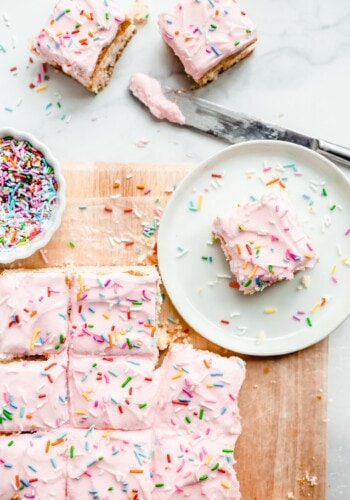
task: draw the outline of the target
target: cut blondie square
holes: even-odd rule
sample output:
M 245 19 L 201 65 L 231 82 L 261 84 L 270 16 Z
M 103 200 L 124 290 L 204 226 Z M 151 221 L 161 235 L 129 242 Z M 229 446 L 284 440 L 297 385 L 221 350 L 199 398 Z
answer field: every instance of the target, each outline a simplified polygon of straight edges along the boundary
M 97 430 L 92 427 L 88 430 L 80 429 L 70 429 L 68 433 L 68 482 L 67 493 L 69 499 L 89 500 L 93 498 L 127 500 L 131 499 L 152 500 L 151 462 L 153 439 L 153 431 L 126 432 Z
M 156 417 L 156 428 L 178 430 L 182 430 L 204 436 L 210 431 L 212 436 L 219 431 L 238 436 L 241 430 L 241 426 L 238 405 L 238 395 L 245 376 L 245 364 L 240 358 L 232 357 L 226 358 L 208 351 L 197 350 L 186 344 L 173 344 L 162 365 L 162 382 Z
M 173 10 L 160 14 L 158 23 L 163 40 L 168 44 L 182 63 L 187 74 L 192 77 L 198 86 L 202 86 L 211 81 L 216 79 L 220 73 L 246 57 L 254 50 L 257 39 L 255 26 L 246 14 L 234 0 L 208 0 L 204 1 L 192 0 L 182 0 Z
M 46 356 L 66 350 L 66 341 L 68 330 L 68 309 L 69 295 L 65 280 L 65 274 L 59 270 L 48 270 L 42 271 L 6 271 L 0 275 L 0 358 L 42 355 Z
M 88 428 L 92 426 L 101 429 L 137 430 L 151 428 L 154 421 L 158 382 L 157 372 L 154 371 L 154 363 L 146 357 L 128 356 L 114 356 L 95 357 L 86 355 L 82 356 L 71 354 L 70 359 L 70 368 L 69 381 L 72 423 L 76 427 Z
M 32 49 L 44 63 L 48 63 L 76 80 L 90 91 L 96 93 L 103 89 L 109 82 L 115 65 L 127 44 L 137 29 L 115 0 L 104 1 L 100 0 L 93 2 L 86 0 L 58 0 L 52 14 L 47 23 L 36 37 L 32 44 Z
M 74 277 L 71 292 L 70 341 L 73 352 L 77 354 L 100 355 L 126 355 L 147 356 L 155 362 L 158 357 L 156 330 L 157 317 L 161 299 L 159 289 L 159 276 L 155 268 L 151 266 L 146 266 L 141 268 L 134 267 L 128 268 L 101 268 L 97 269 L 78 268 Z
M 19 432 L 37 430 L 49 430 L 58 428 L 67 423 L 69 418 L 68 411 L 67 376 L 67 356 L 65 352 L 53 357 L 48 360 L 25 360 L 4 362 L 0 363 L 0 433 Z
M 202 498 L 222 500 L 226 499 L 237 500 L 241 499 L 240 488 L 234 468 L 234 452 L 235 438 L 224 435 L 210 434 L 203 436 L 190 435 L 181 431 L 177 433 L 167 433 L 157 432 L 155 451 L 153 459 L 153 471 L 152 478 L 154 483 L 153 500 L 161 500 L 191 498 L 196 499 Z
M 62 500 L 66 498 L 66 442 L 60 430 L 51 432 L 31 433 L 7 436 L 0 436 L 0 498 L 6 500 L 32 499 L 37 500 Z

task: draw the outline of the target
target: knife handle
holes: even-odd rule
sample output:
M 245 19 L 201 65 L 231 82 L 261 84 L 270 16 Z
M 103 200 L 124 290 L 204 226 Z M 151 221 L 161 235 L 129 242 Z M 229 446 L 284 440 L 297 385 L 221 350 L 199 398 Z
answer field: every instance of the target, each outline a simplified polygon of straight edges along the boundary
M 345 166 L 350 167 L 350 149 L 324 140 L 319 140 L 317 152 L 324 156 Z

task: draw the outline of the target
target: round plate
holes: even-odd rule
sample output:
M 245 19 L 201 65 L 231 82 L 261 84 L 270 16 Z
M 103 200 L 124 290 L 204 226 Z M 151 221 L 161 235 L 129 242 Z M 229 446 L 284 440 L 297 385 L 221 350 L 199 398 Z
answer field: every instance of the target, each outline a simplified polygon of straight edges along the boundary
M 289 143 L 274 141 L 253 141 L 229 147 L 192 170 L 176 189 L 165 210 L 159 230 L 158 247 L 159 266 L 164 285 L 175 307 L 192 328 L 209 340 L 223 347 L 239 353 L 254 355 L 279 355 L 299 350 L 320 341 L 345 320 L 350 311 L 349 290 L 350 264 L 350 182 L 334 164 L 311 150 Z M 211 233 L 214 216 L 225 215 L 237 203 L 245 204 L 273 190 L 286 190 L 296 210 L 299 220 L 319 255 L 319 262 L 312 270 L 297 272 L 293 280 L 285 280 L 253 295 L 245 295 L 228 285 L 233 279 L 219 243 L 213 243 Z M 267 184 L 277 177 L 282 180 L 283 188 L 278 182 Z M 265 313 L 269 309 L 275 309 L 274 314 Z

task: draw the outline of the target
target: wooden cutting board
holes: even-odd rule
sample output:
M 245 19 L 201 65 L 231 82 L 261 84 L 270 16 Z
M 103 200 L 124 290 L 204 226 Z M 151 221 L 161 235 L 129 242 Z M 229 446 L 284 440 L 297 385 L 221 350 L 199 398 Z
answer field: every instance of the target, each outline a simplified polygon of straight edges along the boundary
M 243 500 L 275 500 L 307 498 L 317 500 L 326 499 L 326 412 L 327 362 L 328 344 L 326 340 L 312 347 L 294 354 L 272 358 L 243 357 L 247 363 L 247 377 L 242 389 L 239 401 L 242 419 L 243 431 L 236 448 L 236 468 L 241 485 Z M 156 263 L 155 243 L 159 218 L 174 187 L 190 169 L 192 165 L 174 164 L 74 164 L 64 164 L 64 174 L 67 181 L 67 207 L 61 227 L 45 250 L 14 266 L 32 268 L 61 265 L 72 263 L 79 265 L 130 265 Z M 187 326 L 173 307 L 166 296 L 160 319 L 170 335 L 187 336 L 196 347 L 227 355 L 231 353 L 205 340 Z M 145 229 L 154 234 L 144 236 Z

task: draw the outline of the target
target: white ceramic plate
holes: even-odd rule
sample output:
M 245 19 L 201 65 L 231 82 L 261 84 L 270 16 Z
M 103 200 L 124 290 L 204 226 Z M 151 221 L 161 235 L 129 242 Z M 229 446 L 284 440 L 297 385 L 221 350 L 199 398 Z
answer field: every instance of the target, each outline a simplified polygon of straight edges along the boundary
M 164 285 L 172 301 L 180 314 L 197 332 L 216 344 L 239 353 L 255 355 L 277 355 L 296 351 L 320 341 L 345 320 L 350 312 L 350 234 L 346 234 L 350 226 L 350 183 L 346 176 L 328 160 L 309 150 L 292 144 L 275 141 L 253 141 L 229 147 L 197 167 L 183 180 L 170 199 L 161 222 L 158 242 L 159 264 Z M 217 215 L 224 214 L 237 202 L 245 203 L 275 189 L 282 189 L 277 183 L 266 187 L 266 182 L 277 176 L 281 178 L 298 214 L 298 218 L 319 254 L 319 263 L 311 270 L 297 273 L 293 280 L 281 282 L 251 296 L 245 295 L 227 284 L 233 280 L 219 243 L 210 244 L 213 218 Z M 301 277 L 309 276 L 309 288 L 300 288 Z M 327 300 L 326 305 L 314 309 L 324 296 Z M 274 314 L 265 314 L 265 309 L 278 309 Z M 222 178 L 212 177 L 218 173 Z M 312 327 L 307 323 L 309 317 Z

